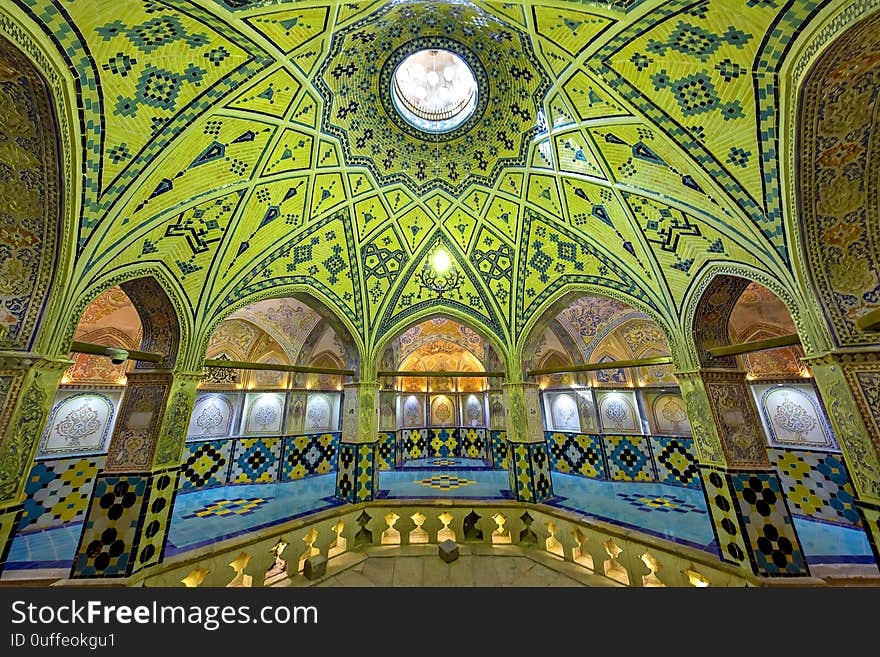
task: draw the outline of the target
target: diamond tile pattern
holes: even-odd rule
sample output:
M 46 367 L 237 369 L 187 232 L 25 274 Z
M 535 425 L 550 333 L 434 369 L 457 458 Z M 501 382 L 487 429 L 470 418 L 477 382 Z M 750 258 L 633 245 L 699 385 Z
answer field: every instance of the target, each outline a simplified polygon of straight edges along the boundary
M 236 441 L 233 460 L 228 483 L 253 483 L 277 481 L 281 456 L 282 438 L 244 438 Z
M 233 440 L 211 440 L 199 442 L 189 443 L 185 446 L 180 481 L 180 490 L 187 491 L 223 485 L 227 482 L 228 472 L 231 460 Z
M 768 452 L 771 462 L 779 473 L 786 495 L 794 513 L 849 525 L 861 526 L 861 518 L 854 502 L 854 490 L 841 454 L 815 451 L 769 448 Z
M 18 532 L 30 529 L 43 529 L 81 520 L 87 509 L 97 474 L 103 467 L 106 457 L 101 456 L 93 457 L 37 461 L 32 468 L 25 486 L 25 497 Z
M 656 481 L 653 471 L 651 453 L 647 439 L 641 436 L 603 436 L 604 444 L 608 462 L 608 472 L 612 480 L 627 481 Z

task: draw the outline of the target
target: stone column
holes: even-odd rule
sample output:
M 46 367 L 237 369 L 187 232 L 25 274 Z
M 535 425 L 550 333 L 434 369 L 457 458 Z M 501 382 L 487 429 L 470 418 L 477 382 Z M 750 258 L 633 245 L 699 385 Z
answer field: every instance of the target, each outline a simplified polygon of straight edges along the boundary
M 880 564 L 880 352 L 864 352 L 862 353 L 832 354 L 803 358 L 804 362 L 810 367 L 843 454 L 855 493 L 854 505 L 858 508 L 876 561 Z
M 763 431 L 755 404 L 742 371 L 731 369 L 704 369 L 697 371 L 676 373 L 687 408 L 700 464 L 701 480 L 721 559 L 745 568 L 760 576 L 809 576 L 809 572 L 779 476 L 769 463 Z
M 377 449 L 379 437 L 378 426 L 378 403 L 379 385 L 378 381 L 362 381 L 344 385 L 342 434 L 339 446 L 336 491 L 336 498 L 351 503 L 357 503 L 373 500 L 377 494 L 379 469 L 377 458 Z
M 166 370 L 135 370 L 127 374 L 127 385 L 109 448 L 105 468 L 97 476 L 70 577 L 78 578 L 126 577 L 161 561 L 167 539 L 188 423 L 201 373 L 185 373 Z
M 507 435 L 508 457 L 508 466 L 511 492 L 519 502 L 540 502 L 553 497 L 553 492 L 548 455 L 543 428 L 539 387 L 537 383 L 521 382 L 502 383 L 505 411 L 505 420 Z
M 73 363 L 69 360 L 48 358 L 27 352 L 0 351 L 0 573 L 2 573 L 11 544 L 16 532 L 21 511 L 26 481 L 50 410 L 63 372 Z

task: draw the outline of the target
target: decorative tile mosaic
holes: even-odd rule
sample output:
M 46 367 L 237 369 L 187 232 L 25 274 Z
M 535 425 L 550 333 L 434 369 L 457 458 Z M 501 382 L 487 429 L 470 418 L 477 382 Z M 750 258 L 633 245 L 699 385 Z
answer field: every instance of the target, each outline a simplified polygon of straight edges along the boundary
M 203 518 L 208 517 L 219 517 L 235 515 L 243 516 L 253 513 L 270 500 L 273 499 L 270 495 L 266 497 L 248 498 L 224 499 L 216 500 L 205 506 L 181 517 L 185 519 L 197 517 Z
M 506 431 L 491 430 L 490 432 L 491 454 L 491 459 L 493 467 L 499 469 L 508 470 L 508 444 L 506 438 Z
M 428 452 L 428 430 L 407 429 L 398 432 L 398 447 L 401 460 L 413 459 L 433 455 Z
M 358 445 L 357 456 L 357 464 L 355 473 L 356 477 L 356 488 L 355 495 L 358 502 L 372 501 L 378 492 L 378 483 L 379 469 L 376 462 L 377 448 L 376 443 L 364 443 Z
M 617 496 L 627 501 L 640 511 L 646 512 L 655 511 L 664 513 L 669 512 L 687 513 L 692 512 L 706 514 L 705 510 L 699 506 L 693 505 L 682 499 L 671 495 L 665 496 L 648 496 L 631 493 L 617 493 Z
M 353 503 L 373 500 L 378 491 L 379 469 L 377 463 L 377 443 L 350 443 L 340 442 L 337 474 L 336 497 L 341 500 Z
M 234 440 L 230 439 L 222 439 L 185 444 L 179 486 L 182 491 L 197 490 L 203 488 L 225 485 L 227 480 Z
M 144 500 L 149 480 L 147 475 L 100 475 L 97 479 L 70 576 L 72 578 L 107 577 L 125 577 L 133 566 L 131 559 L 141 524 Z
M 392 431 L 379 433 L 379 442 L 377 448 L 377 460 L 380 470 L 384 470 L 393 469 L 396 464 L 396 432 Z
M 122 393 L 118 390 L 99 391 L 71 391 L 62 389 L 56 394 L 56 398 L 48 417 L 39 448 L 38 455 L 59 457 L 66 456 L 96 454 L 106 452 L 116 419 L 116 415 Z
M 88 507 L 96 477 L 103 467 L 106 458 L 102 456 L 80 458 L 37 461 L 32 468 L 25 485 L 23 509 L 18 529 L 19 533 L 31 529 L 42 529 L 68 523 L 81 521 Z
M 236 441 L 228 483 L 253 483 L 277 481 L 281 456 L 282 438 L 244 438 Z
M 453 428 L 442 428 L 440 429 L 428 429 L 428 436 L 429 456 L 438 457 L 450 457 L 458 455 L 458 445 L 457 430 Z
M 488 452 L 487 430 L 483 428 L 468 428 L 462 427 L 457 429 L 459 440 L 459 456 L 471 458 L 487 458 Z
M 749 552 L 753 567 L 757 574 L 769 576 L 792 576 L 809 575 L 809 571 L 790 513 L 786 504 L 779 477 L 774 473 L 747 473 L 735 472 L 730 475 L 731 484 L 748 539 Z
M 611 479 L 622 481 L 655 481 L 649 444 L 646 438 L 641 436 L 618 436 L 604 435 L 603 439 L 608 465 L 608 472 Z
M 698 463 L 695 452 L 693 439 L 681 438 L 651 437 L 650 441 L 658 482 L 675 484 L 697 489 L 701 488 Z
M 445 474 L 430 477 L 425 479 L 417 480 L 414 482 L 427 487 L 446 490 L 461 488 L 476 483 L 476 481 L 461 478 Z
M 285 438 L 284 453 L 281 470 L 281 481 L 287 481 L 331 472 L 336 465 L 337 448 L 340 437 L 339 433 L 323 433 L 289 437 Z
M 135 563 L 132 573 L 140 569 L 157 563 L 162 559 L 168 534 L 177 486 L 178 470 L 171 470 L 152 475 L 149 484 L 148 500 L 145 505 L 145 514 L 141 527 Z
M 722 471 L 705 466 L 701 466 L 701 480 L 706 501 L 712 520 L 712 524 L 721 560 L 738 565 L 742 565 L 747 561 L 748 555 L 745 536 L 741 527 L 736 506 L 733 500 L 733 494 L 728 474 Z
M 553 490 L 550 469 L 550 461 L 545 443 L 507 443 L 510 456 L 508 469 L 511 487 L 511 491 L 519 501 L 530 502 L 541 502 L 553 496 Z
M 545 432 L 552 470 L 568 474 L 573 474 L 593 478 L 606 478 L 606 472 L 600 436 L 592 434 L 553 432 Z
M 840 454 L 815 451 L 769 448 L 768 453 L 771 463 L 778 471 L 787 498 L 792 507 L 793 512 L 833 522 L 861 526 L 861 519 L 854 502 L 854 492 L 846 467 Z
M 339 443 L 337 462 L 337 472 L 335 493 L 335 497 L 340 500 L 351 503 L 356 503 L 356 487 L 357 445 L 353 443 L 343 442 Z

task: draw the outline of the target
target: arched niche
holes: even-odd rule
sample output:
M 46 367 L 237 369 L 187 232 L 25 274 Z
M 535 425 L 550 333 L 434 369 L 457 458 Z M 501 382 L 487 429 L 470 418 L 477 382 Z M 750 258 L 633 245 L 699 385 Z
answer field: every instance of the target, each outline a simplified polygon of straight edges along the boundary
M 796 193 L 799 229 L 811 286 L 820 303 L 834 343 L 839 346 L 880 345 L 880 327 L 865 328 L 862 323 L 868 314 L 880 308 L 880 196 L 878 189 L 880 170 L 877 112 L 880 95 L 880 13 L 875 12 L 841 34 L 825 49 L 805 75 L 797 98 Z
M 60 149 L 57 120 L 52 95 L 44 79 L 23 53 L 6 39 L 0 38 L 0 121 L 4 137 L 0 157 L 0 167 L 4 172 L 0 179 L 0 318 L 0 349 L 28 350 L 33 348 L 54 280 L 62 271 L 56 268 L 62 231 Z

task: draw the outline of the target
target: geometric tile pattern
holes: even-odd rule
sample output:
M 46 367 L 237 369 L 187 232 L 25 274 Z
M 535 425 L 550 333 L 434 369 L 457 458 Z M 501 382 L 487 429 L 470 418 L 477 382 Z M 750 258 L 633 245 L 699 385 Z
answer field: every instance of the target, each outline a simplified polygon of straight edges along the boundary
M 233 440 L 211 440 L 186 444 L 183 452 L 180 482 L 180 490 L 185 491 L 196 490 L 218 486 L 226 485 L 230 461 Z
M 464 479 L 458 477 L 447 475 L 440 475 L 416 481 L 417 484 L 428 487 L 443 490 L 447 490 L 459 488 L 476 483 L 475 481 Z
M 247 498 L 225 499 L 216 500 L 189 514 L 182 516 L 182 518 L 187 519 L 195 517 L 220 517 L 234 515 L 244 516 L 254 512 L 273 498 L 271 497 L 261 497 L 259 498 Z
M 419 430 L 415 429 L 409 429 L 400 432 L 398 447 L 399 457 L 402 460 L 421 458 L 432 455 L 428 453 L 428 429 L 423 429 Z
M 768 448 L 768 455 L 773 466 L 777 469 L 788 500 L 792 507 L 793 512 L 816 518 L 848 525 L 861 526 L 861 517 L 854 503 L 854 491 L 845 466 L 839 454 L 825 452 L 774 448 Z
M 337 466 L 336 498 L 351 503 L 370 501 L 374 498 L 378 490 L 378 481 L 379 469 L 377 463 L 377 443 L 355 443 L 339 442 L 339 454 Z
M 654 511 L 663 512 L 672 512 L 685 513 L 694 512 L 705 515 L 707 513 L 702 509 L 674 496 L 668 495 L 665 497 L 653 496 L 649 496 L 627 493 L 617 493 L 617 496 L 623 499 L 640 511 L 650 512 Z
M 340 442 L 338 451 L 337 466 L 337 475 L 335 496 L 339 499 L 351 503 L 356 503 L 356 467 L 357 449 L 358 445 L 354 443 Z
M 101 456 L 63 459 L 36 462 L 32 468 L 25 486 L 25 498 L 18 531 L 22 532 L 28 529 L 43 529 L 81 520 L 87 509 L 97 474 L 103 467 L 106 457 Z
M 487 430 L 483 428 L 455 427 L 451 428 L 434 428 L 408 429 L 400 431 L 397 449 L 401 461 L 428 457 L 447 458 L 459 456 L 470 458 L 488 458 L 488 449 Z
M 281 455 L 282 440 L 278 438 L 246 438 L 237 440 L 228 483 L 256 483 L 277 481 L 278 472 Z
M 859 502 L 859 507 L 863 517 L 863 524 L 866 528 L 866 534 L 876 561 L 880 564 L 880 506 L 875 505 L 863 502 Z
M 396 432 L 390 431 L 388 432 L 380 432 L 377 450 L 377 461 L 380 470 L 384 470 L 393 469 L 396 464 Z
M 450 457 L 459 455 L 459 444 L 456 430 L 443 428 L 441 429 L 432 429 L 422 430 L 427 432 L 428 456 L 433 457 Z
M 16 532 L 17 523 L 21 510 L 21 506 L 15 506 L 3 510 L 0 514 L 0 572 L 2 572 L 8 557 Z
M 553 491 L 549 458 L 545 443 L 515 443 L 508 441 L 508 470 L 510 481 L 510 489 L 518 501 L 527 502 L 541 502 L 553 496 Z
M 378 481 L 379 469 L 376 462 L 377 445 L 374 441 L 373 443 L 362 443 L 357 446 L 356 489 L 355 494 L 357 502 L 364 502 L 373 500 L 378 491 Z
M 698 464 L 693 439 L 676 437 L 612 436 L 552 431 L 545 431 L 551 469 L 559 472 L 597 479 L 610 479 L 624 481 L 653 481 L 696 489 L 700 488 Z
M 134 474 L 99 475 L 93 490 L 92 502 L 88 512 L 71 572 L 70 578 L 106 577 L 122 577 L 128 574 L 132 554 L 138 535 L 148 482 L 148 475 Z
M 506 432 L 497 430 L 490 431 L 491 453 L 491 458 L 494 469 L 508 470 L 508 444 L 506 438 Z
M 458 434 L 460 443 L 459 456 L 470 458 L 487 458 L 487 430 L 483 428 L 468 428 L 462 427 L 455 430 Z
M 699 470 L 692 439 L 682 438 L 650 437 L 651 445 L 658 482 L 684 486 L 689 488 L 700 489 Z
M 606 474 L 600 436 L 592 434 L 580 434 L 557 432 L 545 432 L 549 451 L 551 468 L 556 471 L 568 474 L 574 474 L 592 478 L 606 479 Z
M 738 565 L 744 564 L 748 554 L 743 533 L 737 513 L 737 508 L 734 503 L 729 476 L 726 472 L 706 466 L 700 466 L 702 470 L 700 480 L 703 485 L 703 490 L 712 521 L 713 529 L 719 549 L 720 558 L 724 561 Z
M 281 481 L 288 481 L 305 477 L 329 473 L 335 465 L 337 447 L 340 436 L 337 432 L 289 437 L 285 439 L 284 454 L 281 471 Z
M 509 465 L 510 489 L 518 501 L 529 502 L 534 502 L 534 493 L 528 445 L 521 443 L 508 443 L 508 461 Z
M 137 552 L 136 564 L 131 572 L 135 572 L 145 567 L 158 563 L 163 557 L 166 542 L 169 532 L 171 514 L 177 489 L 177 479 L 180 472 L 176 469 L 172 469 L 165 472 L 154 473 L 150 479 L 147 503 L 145 507 L 145 514 L 141 526 L 139 540 L 135 548 Z
M 651 454 L 647 439 L 641 436 L 606 436 L 603 439 L 608 462 L 608 471 L 611 479 L 621 481 L 656 481 L 653 471 Z
M 92 11 L 86 2 L 10 0 L 22 15 L 31 7 L 46 46 L 52 38 L 77 82 L 75 104 L 83 110 L 83 207 L 72 268 L 93 266 L 96 280 L 111 267 L 147 257 L 166 266 L 192 306 L 220 309 L 283 284 L 308 285 L 334 310 L 349 317 L 363 344 L 374 344 L 404 311 L 391 306 L 417 308 L 406 320 L 452 302 L 447 298 L 420 308 L 403 288 L 413 281 L 434 230 L 458 243 L 452 255 L 464 271 L 469 292 L 458 304 L 463 313 L 480 305 L 473 318 L 498 335 L 517 340 L 530 311 L 566 284 L 612 285 L 670 315 L 708 261 L 739 261 L 733 238 L 743 238 L 771 269 L 788 265 L 776 157 L 780 98 L 772 87 L 782 55 L 823 4 L 818 0 L 798 2 L 711 0 L 673 4 L 616 0 L 615 6 L 648 5 L 630 20 L 604 8 L 599 15 L 555 7 L 538 13 L 493 2 L 475 6 L 452 3 L 390 3 L 368 18 L 358 13 L 378 9 L 375 3 L 282 9 L 263 2 L 224 0 L 223 6 L 248 7 L 243 20 L 206 3 L 131 2 L 115 17 Z M 399 44 L 423 39 L 463 51 L 493 84 L 466 130 L 428 140 L 407 131 L 384 103 Z M 711 229 L 661 203 L 638 226 L 623 203 L 635 204 L 617 189 L 649 187 L 653 198 L 675 200 L 678 207 L 717 207 Z M 229 181 L 239 185 L 205 217 L 202 207 L 176 211 L 188 199 L 218 197 L 215 188 Z M 389 251 L 381 266 L 362 266 L 369 246 Z M 603 185 L 585 186 L 566 172 L 587 173 Z M 677 271 L 670 287 L 649 272 Z M 869 270 L 859 269 L 846 280 L 873 280 Z M 544 136 L 568 124 L 570 139 Z M 604 129 L 608 117 L 629 129 Z M 280 79 L 277 71 L 292 61 L 297 65 Z M 495 180 L 498 161 L 511 167 Z M 506 265 L 516 242 L 525 247 Z M 235 118 L 215 113 L 234 106 Z M 552 77 L 553 95 L 541 100 Z M 622 162 L 605 154 L 623 151 Z
M 756 574 L 768 576 L 798 576 L 809 575 L 809 571 L 782 489 L 779 477 L 775 472 L 733 472 L 730 476 L 735 498 L 748 539 L 749 554 Z

